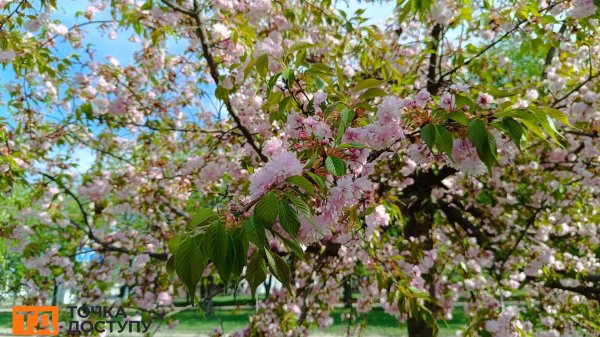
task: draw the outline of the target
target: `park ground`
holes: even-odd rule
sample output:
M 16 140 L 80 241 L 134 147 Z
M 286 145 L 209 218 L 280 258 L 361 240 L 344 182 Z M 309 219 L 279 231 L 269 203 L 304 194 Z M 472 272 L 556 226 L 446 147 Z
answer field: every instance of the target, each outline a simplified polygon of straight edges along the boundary
M 252 308 L 245 304 L 240 306 L 232 305 L 231 299 L 227 297 L 215 298 L 215 314 L 210 316 L 206 315 L 198 309 L 192 308 L 177 313 L 173 317 L 179 321 L 179 325 L 173 330 L 166 330 L 166 324 L 162 324 L 160 331 L 154 336 L 165 337 L 205 337 L 216 327 L 221 328 L 226 334 L 231 333 L 246 326 L 249 316 L 253 312 Z M 406 336 L 406 326 L 402 325 L 392 316 L 387 314 L 380 308 L 375 308 L 368 313 L 361 315 L 361 320 L 365 319 L 367 324 L 366 328 L 361 336 L 368 337 L 379 337 Z M 349 313 L 348 309 L 339 308 L 333 312 L 334 324 L 326 331 L 315 329 L 311 332 L 311 336 L 322 337 L 333 337 L 344 336 L 349 322 L 341 319 L 342 314 Z M 456 307 L 451 320 L 439 322 L 441 337 L 456 336 L 457 330 L 464 329 L 465 315 L 462 307 Z M 0 336 L 12 336 L 11 327 L 11 316 L 10 307 L 4 307 L 0 314 Z M 120 333 L 113 336 L 140 336 L 140 335 Z M 152 328 L 156 327 L 160 322 L 153 322 Z

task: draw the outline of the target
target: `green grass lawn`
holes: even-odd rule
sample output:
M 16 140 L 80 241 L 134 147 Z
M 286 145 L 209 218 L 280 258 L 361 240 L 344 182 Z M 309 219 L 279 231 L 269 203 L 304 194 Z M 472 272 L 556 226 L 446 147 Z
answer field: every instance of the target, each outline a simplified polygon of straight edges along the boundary
M 228 310 L 216 309 L 214 316 L 206 316 L 198 310 L 189 310 L 179 313 L 173 316 L 180 321 L 176 331 L 182 331 L 207 332 L 216 327 L 223 327 L 225 333 L 229 333 L 242 328 L 247 324 L 249 315 L 254 311 L 245 309 L 237 310 Z M 375 308 L 365 315 L 361 316 L 361 320 L 366 317 L 367 323 L 366 334 L 375 333 L 380 336 L 398 336 L 406 333 L 406 329 L 405 325 L 400 325 L 394 317 L 385 313 L 382 308 Z M 440 322 L 440 336 L 446 337 L 455 336 L 456 330 L 463 328 L 465 320 L 464 312 L 462 308 L 456 308 L 453 319 L 447 322 Z M 341 315 L 348 312 L 348 310 L 342 309 L 336 309 L 333 314 L 334 324 L 327 332 L 331 333 L 342 334 L 346 330 L 348 322 L 341 319 Z
M 176 331 L 181 332 L 193 332 L 206 333 L 217 327 L 223 327 L 225 333 L 230 333 L 246 326 L 249 317 L 254 311 L 250 309 L 241 309 L 235 310 L 218 308 L 218 306 L 215 311 L 215 315 L 207 316 L 197 309 L 190 309 L 176 314 L 172 317 L 180 321 Z M 368 313 L 360 317 L 361 320 L 366 318 L 367 324 L 365 335 L 374 334 L 378 336 L 406 336 L 406 325 L 400 325 L 394 317 L 385 313 L 382 308 L 375 308 Z M 455 331 L 464 327 L 465 317 L 463 309 L 459 307 L 455 309 L 453 319 L 447 322 L 440 322 L 440 336 L 445 337 L 455 336 Z M 346 330 L 348 321 L 341 321 L 341 315 L 349 311 L 346 309 L 336 309 L 333 314 L 334 321 L 334 325 L 326 332 L 343 335 Z M 11 312 L 2 312 L 0 315 L 0 326 L 9 329 L 11 326 Z M 230 305 L 229 299 L 223 299 L 223 302 Z M 153 324 L 154 328 L 158 322 L 154 322 Z M 221 304 L 218 300 L 214 302 Z M 313 330 L 317 332 L 318 328 Z

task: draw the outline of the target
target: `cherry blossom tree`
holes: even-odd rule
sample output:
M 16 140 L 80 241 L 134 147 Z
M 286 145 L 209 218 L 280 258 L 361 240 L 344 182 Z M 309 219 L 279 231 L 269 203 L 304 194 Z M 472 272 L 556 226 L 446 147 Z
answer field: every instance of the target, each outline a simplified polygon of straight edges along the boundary
M 377 304 L 406 324 L 409 336 L 436 336 L 439 322 L 450 318 L 457 301 L 466 302 L 467 321 L 462 336 L 590 336 L 600 330 L 599 169 L 600 132 L 599 14 L 597 1 L 397 1 L 383 24 L 368 21 L 362 8 L 351 14 L 332 1 L 161 0 L 94 0 L 68 24 L 56 18 L 57 0 L 0 0 L 0 62 L 3 66 L 0 129 L 1 236 L 9 252 L 0 263 L 18 277 L 10 287 L 24 290 L 26 304 L 51 303 L 57 286 L 73 288 L 79 304 L 102 305 L 112 284 L 124 284 L 132 293 L 120 303 L 149 317 L 165 317 L 174 311 L 173 298 L 187 295 L 195 302 L 230 288 L 248 287 L 252 295 L 270 274 L 284 285 L 259 302 L 246 328 L 232 336 L 300 336 L 316 325 L 326 330 L 333 322 L 331 313 L 348 286 L 361 291 L 348 316 L 348 335 L 361 332 L 359 316 Z M 131 42 L 132 62 L 98 56 L 101 45 L 127 33 Z M 90 169 L 79 170 L 76 156 L 83 148 L 94 153 Z M 214 292 L 198 291 L 209 279 L 220 284 Z M 98 256 L 84 263 L 77 257 L 92 251 Z M 89 41 L 90 32 L 100 32 L 106 41 Z M 517 299 L 517 304 L 505 304 L 505 299 Z

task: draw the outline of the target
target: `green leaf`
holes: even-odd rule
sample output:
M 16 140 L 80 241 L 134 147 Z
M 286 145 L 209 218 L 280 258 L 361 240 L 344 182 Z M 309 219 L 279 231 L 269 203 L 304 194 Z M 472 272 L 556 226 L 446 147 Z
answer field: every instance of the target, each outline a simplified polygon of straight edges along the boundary
M 227 258 L 229 241 L 227 231 L 223 222 L 219 221 L 215 221 L 206 227 L 206 232 L 204 235 L 202 242 L 202 247 L 205 253 L 214 264 L 221 277 L 226 282 L 228 278 Z
M 305 218 L 310 221 L 312 222 L 312 215 L 311 210 L 307 203 L 301 198 L 294 195 L 286 194 L 286 195 L 292 202 L 298 211 L 302 212 Z
M 213 210 L 205 208 L 199 208 L 195 210 L 191 215 L 191 219 L 188 227 L 194 228 L 194 227 L 206 225 L 213 221 L 217 219 L 217 214 Z
M 269 228 L 273 225 L 277 217 L 278 207 L 278 202 L 274 192 L 273 191 L 269 191 L 258 201 L 254 208 L 254 216 L 258 219 Z
M 433 150 L 433 147 L 435 143 L 436 137 L 436 132 L 435 128 L 433 124 L 427 124 L 421 128 L 420 133 L 422 140 L 426 143 L 430 150 Z
M 342 149 L 354 148 L 359 149 L 369 148 L 369 146 L 363 144 L 357 143 L 343 143 L 339 145 L 338 144 L 337 148 Z
M 249 241 L 253 243 L 261 250 L 265 245 L 267 240 L 266 237 L 264 224 L 259 220 L 254 217 L 250 217 L 245 224 L 246 231 Z
M 285 96 L 279 103 L 277 114 L 272 114 L 270 117 L 270 121 L 272 122 L 275 120 L 280 120 L 285 121 L 285 112 L 289 109 L 289 105 L 293 103 L 293 97 L 289 96 Z
M 341 117 L 338 132 L 336 139 L 336 143 L 340 142 L 348 126 L 350 126 L 354 118 L 355 114 L 354 110 L 350 109 L 344 109 L 341 113 Z
M 444 127 L 440 125 L 436 125 L 436 144 L 439 150 L 447 154 L 447 155 L 452 160 L 453 138 L 452 134 Z
M 486 142 L 479 148 L 477 148 L 477 154 L 480 159 L 486 166 L 490 175 L 492 172 L 492 168 L 496 161 L 497 150 L 496 145 L 495 139 L 493 136 L 489 135 Z
M 357 98 L 361 101 L 377 97 L 379 97 L 387 95 L 387 92 L 382 89 L 378 88 L 369 88 Z
M 458 110 L 450 113 L 445 116 L 447 119 L 451 119 L 455 121 L 464 126 L 466 126 L 469 124 L 469 120 L 466 115 L 465 113 L 460 110 Z
M 343 75 L 343 71 L 335 59 L 334 60 L 334 61 L 336 73 L 338 87 L 340 91 L 345 91 L 345 80 Z
M 266 279 L 267 274 L 266 266 L 263 255 L 264 250 L 261 249 L 254 252 L 251 257 L 249 261 L 248 265 L 246 269 L 246 280 L 248 281 L 252 294 L 252 298 L 254 298 L 256 290 Z
M 376 79 L 372 78 L 368 78 L 368 79 L 363 80 L 356 85 L 353 89 L 354 93 L 364 89 L 373 88 L 377 87 L 383 84 L 383 81 Z
M 268 54 L 266 53 L 259 57 L 256 63 L 256 67 L 259 74 L 262 78 L 266 77 L 266 76 L 268 72 Z
M 296 210 L 290 205 L 288 199 L 283 199 L 279 204 L 279 221 L 284 230 L 289 233 L 292 237 L 296 237 L 298 233 L 301 224 Z
M 289 239 L 285 237 L 281 234 L 275 231 L 274 234 L 279 237 L 279 238 L 283 243 L 286 248 L 287 248 L 297 256 L 301 259 L 303 260 L 305 259 L 305 255 L 303 250 L 301 246 L 295 241 Z
M 554 124 L 554 122 L 550 116 L 545 113 L 542 109 L 535 107 L 531 106 L 527 109 L 531 112 L 532 117 L 539 123 L 546 132 L 556 143 L 560 145 L 560 144 L 556 136 L 558 133 Z
M 488 137 L 488 133 L 484 122 L 478 119 L 472 120 L 469 124 L 467 128 L 467 137 L 472 141 L 475 146 L 479 149 L 486 143 Z
M 235 280 L 239 282 L 239 277 L 240 277 L 247 262 L 247 257 L 249 245 L 249 242 L 245 226 L 235 230 L 232 235 L 232 239 L 233 247 L 235 252 L 235 256 L 232 268 L 232 272 Z
M 244 78 L 245 80 L 248 76 L 253 67 L 256 65 L 258 58 L 251 58 L 246 67 L 244 70 Z
M 350 126 L 355 116 L 355 113 L 353 109 L 344 109 L 341 114 L 341 122 L 344 127 L 344 131 L 348 126 Z
M 288 50 L 287 48 L 286 52 L 288 55 L 294 52 L 294 51 L 303 50 L 307 49 L 313 46 L 313 44 L 306 42 L 295 42 Z
M 310 194 L 314 193 L 314 187 L 310 181 L 304 177 L 299 175 L 295 175 L 288 178 L 285 180 L 296 186 L 301 188 L 306 192 Z
M 177 249 L 179 245 L 184 238 L 184 236 L 182 235 L 176 235 L 169 239 L 168 243 L 169 251 L 172 253 L 174 253 Z
M 292 87 L 295 80 L 294 70 L 292 69 L 286 69 L 282 74 L 282 78 L 286 81 L 288 88 L 290 88 Z
M 317 184 L 322 191 L 325 191 L 326 189 L 326 185 L 324 179 L 312 172 L 307 172 L 308 176 Z
M 201 278 L 207 263 L 206 257 L 202 253 L 200 246 L 201 236 L 196 236 L 194 237 L 187 237 L 180 242 L 174 255 L 174 266 L 177 274 L 186 287 L 193 302 L 195 295 L 195 289 L 197 284 Z
M 87 119 L 92 119 L 93 115 L 93 110 L 92 105 L 88 102 L 85 103 L 81 105 L 81 111 L 89 118 Z
M 266 255 L 269 268 L 273 274 L 276 278 L 278 280 L 290 291 L 290 269 L 286 261 L 281 257 L 275 253 L 274 253 L 266 249 Z
M 561 122 L 566 125 L 571 126 L 572 126 L 565 113 L 557 109 L 556 109 L 549 107 L 541 107 L 541 110 L 554 119 Z
M 488 133 L 485 123 L 478 119 L 477 119 L 470 122 L 467 128 L 467 137 L 473 142 L 476 147 L 478 156 L 480 159 L 486 166 L 491 175 L 492 167 L 496 162 L 497 153 L 495 139 L 493 136 Z
M 281 75 L 281 73 L 278 73 L 276 74 L 270 78 L 267 84 L 267 96 L 270 98 L 272 91 L 278 79 Z M 282 93 L 280 92 L 276 92 L 280 94 Z
M 236 251 L 235 244 L 232 237 L 229 235 L 227 235 L 227 249 L 226 254 L 225 261 L 221 267 L 217 269 L 222 282 L 228 284 L 230 280 L 236 260 Z
M 485 89 L 491 95 L 496 98 L 503 98 L 513 96 L 517 94 L 519 92 L 515 91 L 511 91 L 503 90 L 496 88 L 492 86 Z
M 331 173 L 336 176 L 341 176 L 345 174 L 346 172 L 346 166 L 343 160 L 339 158 L 328 156 L 325 161 L 325 165 L 327 170 Z
M 509 117 L 502 119 L 502 125 L 519 150 L 521 149 L 521 140 L 523 133 L 523 127 L 514 119 Z
M 167 261 L 166 265 L 167 273 L 171 276 L 172 276 L 176 275 L 175 268 L 174 256 L 172 254 Z
M 521 121 L 527 128 L 529 130 L 535 134 L 537 136 L 542 139 L 545 139 L 542 129 L 539 127 L 537 123 L 528 119 L 522 119 Z

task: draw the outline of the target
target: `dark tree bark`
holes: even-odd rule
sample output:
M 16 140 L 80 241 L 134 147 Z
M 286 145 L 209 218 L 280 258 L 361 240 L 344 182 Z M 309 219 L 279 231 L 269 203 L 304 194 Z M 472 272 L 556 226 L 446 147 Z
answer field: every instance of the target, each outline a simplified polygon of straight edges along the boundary
M 214 286 L 214 282 L 213 277 L 211 274 L 207 279 L 206 287 L 201 287 L 201 297 L 200 306 L 207 316 L 211 316 L 214 314 L 213 301 L 212 301 L 214 290 L 213 292 Z
M 268 281 L 264 283 L 265 291 L 265 298 L 268 299 L 270 295 L 270 291 L 272 283 L 272 275 L 269 275 L 268 280 Z
M 433 240 L 431 234 L 433 226 L 433 215 L 435 211 L 428 199 L 425 205 L 416 205 L 408 208 L 424 208 L 418 212 L 412 214 L 409 219 L 404 230 L 404 237 L 407 238 L 413 237 L 417 238 L 425 236 L 425 240 L 419 244 L 422 251 L 433 249 Z M 426 321 L 421 314 L 417 316 L 409 317 L 407 321 L 408 337 L 432 337 L 436 336 L 434 327 L 431 323 Z M 424 279 L 432 301 L 427 303 L 426 306 L 431 312 L 433 317 L 437 317 L 438 309 L 435 303 L 435 286 L 434 284 L 435 268 L 433 268 L 427 273 L 422 275 Z M 414 261 L 415 265 L 419 261 Z
M 437 69 L 441 56 L 438 54 L 440 42 L 442 38 L 443 26 L 437 23 L 433 28 L 431 34 L 432 41 L 431 42 L 431 49 L 437 51 L 431 53 L 429 58 L 428 75 L 427 91 L 433 95 L 437 95 L 440 88 L 442 77 L 438 78 L 439 75 Z
M 344 289 L 344 307 L 347 308 L 352 308 L 352 289 L 351 280 L 347 277 L 344 281 L 343 285 Z
M 52 306 L 56 306 L 58 298 L 57 299 L 58 291 L 58 287 L 56 283 L 57 282 L 55 282 L 53 290 L 52 302 Z

